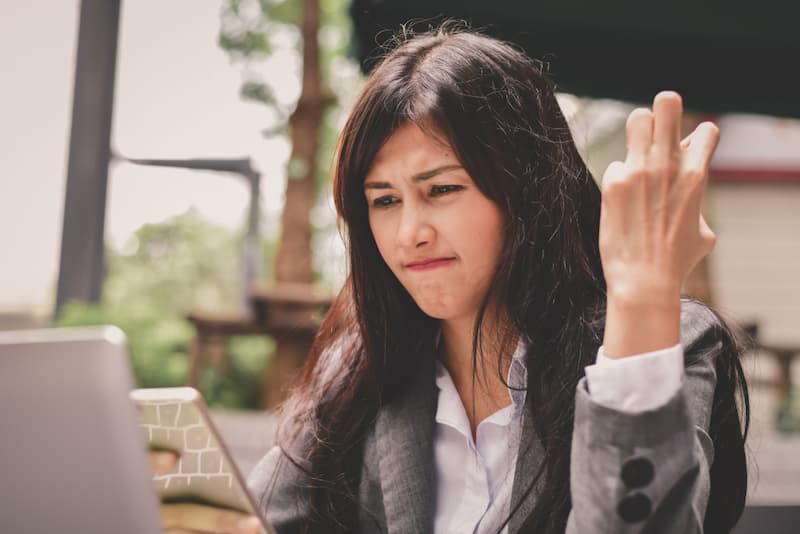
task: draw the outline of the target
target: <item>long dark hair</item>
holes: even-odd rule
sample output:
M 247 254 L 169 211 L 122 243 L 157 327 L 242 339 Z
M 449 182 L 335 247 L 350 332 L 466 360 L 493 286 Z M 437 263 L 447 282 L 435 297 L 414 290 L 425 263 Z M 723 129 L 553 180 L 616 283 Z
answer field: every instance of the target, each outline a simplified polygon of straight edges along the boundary
M 447 141 L 478 188 L 505 212 L 505 241 L 498 267 L 476 319 L 473 355 L 475 360 L 490 300 L 501 303 L 506 325 L 499 354 L 508 354 L 517 332 L 531 341 L 525 359 L 530 370 L 525 408 L 541 441 L 545 456 L 527 491 L 542 488 L 534 508 L 521 523 L 525 531 L 564 530 L 570 508 L 569 469 L 576 386 L 601 345 L 605 308 L 605 286 L 598 246 L 600 191 L 577 150 L 552 88 L 539 64 L 509 44 L 448 23 L 419 36 L 404 30 L 367 81 L 342 132 L 335 165 L 334 196 L 349 254 L 349 277 L 320 328 L 300 380 L 285 406 L 279 442 L 288 443 L 302 435 L 302 457 L 291 460 L 308 474 L 313 514 L 306 525 L 309 532 L 356 531 L 357 498 L 364 441 L 379 409 L 403 391 L 423 358 L 430 358 L 439 321 L 424 314 L 383 261 L 370 229 L 362 183 L 379 149 L 399 126 L 411 123 Z M 743 434 L 734 397 L 737 387 L 745 394 L 745 436 L 748 417 L 746 386 L 733 344 L 722 359 L 714 413 L 710 437 L 727 440 L 712 468 L 712 490 L 707 518 L 713 517 L 712 532 L 729 530 L 741 514 L 746 477 L 743 452 Z M 741 487 L 742 502 L 721 506 L 719 488 Z

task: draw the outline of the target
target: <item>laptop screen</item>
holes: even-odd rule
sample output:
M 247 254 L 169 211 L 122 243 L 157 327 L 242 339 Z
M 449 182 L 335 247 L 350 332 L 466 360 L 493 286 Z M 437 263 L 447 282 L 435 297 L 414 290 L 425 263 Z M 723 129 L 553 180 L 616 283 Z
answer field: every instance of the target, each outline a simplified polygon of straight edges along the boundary
M 0 459 L 0 483 L 3 497 L 0 501 L 0 530 L 4 532 L 52 533 L 57 532 L 153 534 L 160 533 L 158 504 L 147 459 L 146 443 L 137 424 L 136 410 L 129 396 L 133 383 L 124 334 L 114 326 L 5 332 L 0 332 Z

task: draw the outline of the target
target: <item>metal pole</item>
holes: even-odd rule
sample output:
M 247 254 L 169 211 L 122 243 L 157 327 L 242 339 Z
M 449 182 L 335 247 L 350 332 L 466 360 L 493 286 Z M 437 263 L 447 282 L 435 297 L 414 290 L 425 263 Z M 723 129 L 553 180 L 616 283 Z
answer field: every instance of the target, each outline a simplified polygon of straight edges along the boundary
M 64 304 L 73 299 L 95 302 L 100 300 L 104 275 L 103 256 L 106 197 L 117 46 L 119 18 L 121 0 L 82 0 L 81 5 L 68 165 L 55 315 L 60 312 Z
M 242 279 L 241 296 L 243 309 L 248 309 L 250 300 L 249 295 L 250 290 L 258 281 L 260 276 L 262 261 L 262 253 L 260 239 L 260 174 L 253 170 L 247 177 L 250 184 L 250 197 L 247 233 L 244 240 L 242 252 L 243 256 L 242 261 L 243 272 Z

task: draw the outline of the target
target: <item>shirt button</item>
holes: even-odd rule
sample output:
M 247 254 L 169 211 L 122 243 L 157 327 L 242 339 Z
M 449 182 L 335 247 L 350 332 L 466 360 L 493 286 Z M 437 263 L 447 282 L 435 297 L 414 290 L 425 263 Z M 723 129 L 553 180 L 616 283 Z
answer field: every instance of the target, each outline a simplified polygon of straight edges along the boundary
M 653 480 L 654 474 L 654 467 L 651 461 L 646 458 L 641 457 L 628 460 L 623 464 L 621 472 L 621 477 L 624 483 L 630 488 L 636 488 L 644 486 L 648 484 Z
M 627 523 L 635 523 L 643 520 L 650 514 L 652 507 L 650 499 L 642 493 L 634 493 L 622 499 L 617 508 L 618 515 Z

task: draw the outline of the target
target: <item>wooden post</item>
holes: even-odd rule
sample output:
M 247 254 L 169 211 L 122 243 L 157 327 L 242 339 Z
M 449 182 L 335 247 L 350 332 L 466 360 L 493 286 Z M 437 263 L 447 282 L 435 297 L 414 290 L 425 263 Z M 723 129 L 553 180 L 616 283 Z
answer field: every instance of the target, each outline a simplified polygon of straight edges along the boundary
M 318 38 L 320 9 L 318 0 L 303 0 L 303 14 L 301 28 L 303 43 L 303 76 L 301 93 L 298 104 L 290 119 L 292 150 L 289 164 L 285 202 L 282 215 L 282 234 L 276 260 L 276 284 L 284 282 L 310 284 L 314 281 L 311 260 L 311 233 L 310 212 L 316 200 L 317 151 L 319 144 L 319 133 L 324 111 L 332 99 L 330 92 L 322 87 Z M 288 386 L 296 372 L 302 365 L 311 346 L 312 336 L 287 335 L 276 337 L 275 353 L 267 371 L 264 384 L 264 409 L 273 408 L 285 395 Z

